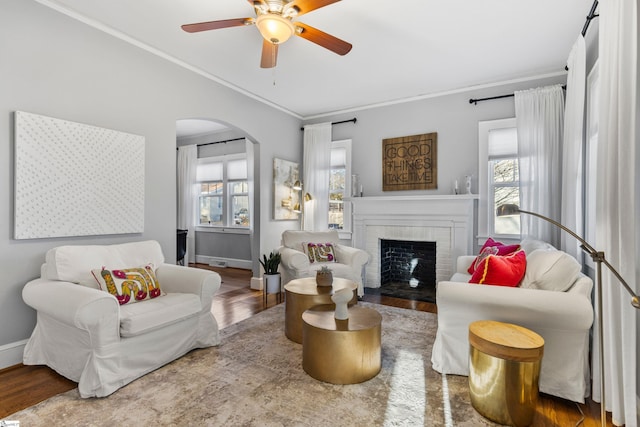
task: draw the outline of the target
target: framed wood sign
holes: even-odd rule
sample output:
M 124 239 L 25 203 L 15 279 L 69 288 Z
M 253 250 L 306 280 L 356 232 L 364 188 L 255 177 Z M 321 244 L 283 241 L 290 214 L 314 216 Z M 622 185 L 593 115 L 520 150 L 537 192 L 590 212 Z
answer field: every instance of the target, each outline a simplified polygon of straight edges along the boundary
M 382 144 L 383 156 L 383 191 L 415 190 L 424 189 L 437 189 L 437 132 L 394 138 L 384 139 Z

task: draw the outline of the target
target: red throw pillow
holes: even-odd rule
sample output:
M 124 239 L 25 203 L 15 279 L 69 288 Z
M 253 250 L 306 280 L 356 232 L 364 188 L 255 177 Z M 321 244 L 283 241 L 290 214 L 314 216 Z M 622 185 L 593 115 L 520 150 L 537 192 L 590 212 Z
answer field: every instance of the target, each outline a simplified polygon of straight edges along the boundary
M 516 287 L 524 277 L 526 266 L 526 254 L 522 251 L 519 251 L 505 256 L 489 255 L 482 261 L 474 272 L 469 282 L 470 283 L 486 284 L 503 286 Z
M 491 251 L 493 254 L 502 256 L 510 254 L 516 251 L 520 248 L 520 244 L 510 245 L 505 245 L 501 242 L 496 241 L 491 238 L 488 238 L 480 250 L 479 255 L 470 266 L 467 270 L 469 274 L 473 274 L 480 262 L 485 258 L 487 254 L 485 250 L 487 248 L 496 248 L 498 251 Z M 485 252 L 483 255 L 483 250 Z

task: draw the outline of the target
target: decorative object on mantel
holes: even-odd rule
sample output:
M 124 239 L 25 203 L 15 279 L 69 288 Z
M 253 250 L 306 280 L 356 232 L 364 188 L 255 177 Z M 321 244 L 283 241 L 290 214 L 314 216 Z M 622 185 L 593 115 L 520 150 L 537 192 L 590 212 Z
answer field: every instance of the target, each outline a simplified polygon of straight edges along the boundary
M 355 174 L 352 175 L 351 186 L 352 186 L 351 193 L 351 197 L 358 197 L 359 193 L 358 189 L 359 189 L 360 184 L 359 175 Z
M 316 280 L 317 286 L 331 286 L 333 282 L 332 270 L 330 269 L 326 266 L 322 266 L 321 269 L 317 270 L 316 275 Z
M 331 296 L 331 300 L 335 303 L 335 312 L 334 317 L 338 320 L 345 320 L 349 319 L 348 304 L 353 298 L 353 290 L 346 288 L 337 291 Z
M 14 239 L 24 239 L 140 233 L 144 231 L 145 183 L 145 137 L 137 135 L 20 111 L 15 111 L 15 198 Z
M 471 186 L 472 178 L 470 175 L 466 175 L 468 176 L 465 176 L 465 182 L 466 194 L 472 194 L 471 191 Z
M 383 191 L 415 190 L 428 189 L 437 189 L 437 132 L 387 139 L 382 140 L 383 158 Z

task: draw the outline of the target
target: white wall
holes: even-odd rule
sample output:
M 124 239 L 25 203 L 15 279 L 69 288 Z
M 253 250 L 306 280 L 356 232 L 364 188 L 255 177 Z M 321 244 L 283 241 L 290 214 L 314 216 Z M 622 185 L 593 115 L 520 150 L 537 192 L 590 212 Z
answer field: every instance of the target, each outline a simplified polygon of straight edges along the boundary
M 469 98 L 480 98 L 508 94 L 518 90 L 566 82 L 566 76 L 556 77 L 504 85 L 461 93 L 435 97 L 412 102 L 368 109 L 309 120 L 304 124 L 330 121 L 334 122 L 357 117 L 357 124 L 347 123 L 333 126 L 333 140 L 352 139 L 352 172 L 358 174 L 363 185 L 365 196 L 380 196 L 432 194 L 453 194 L 454 179 L 459 179 L 462 187 L 464 175 L 473 175 L 472 191 L 477 194 L 478 164 L 478 121 L 515 117 L 514 101 L 513 97 L 482 102 L 475 105 L 469 103 Z M 437 131 L 438 173 L 438 190 L 390 191 L 382 192 L 382 139 L 400 137 Z
M 175 260 L 176 218 L 175 183 L 176 145 L 175 122 L 180 118 L 203 117 L 219 119 L 247 132 L 260 146 L 260 171 L 262 183 L 260 228 L 268 231 L 261 234 L 261 250 L 265 252 L 278 246 L 281 232 L 292 224 L 271 221 L 270 208 L 271 165 L 273 156 L 301 158 L 300 120 L 265 105 L 65 16 L 33 1 L 3 0 L 0 16 L 0 130 L 0 156 L 1 162 L 0 199 L 4 208 L 0 210 L 0 333 L 0 368 L 17 362 L 3 360 L 3 354 L 10 354 L 14 344 L 28 338 L 35 324 L 35 312 L 23 303 L 20 292 L 27 281 L 39 276 L 39 268 L 49 248 L 65 244 L 106 244 L 153 238 L 159 241 L 169 263 Z M 13 241 L 13 114 L 16 109 L 141 135 L 146 137 L 145 190 L 145 231 L 140 235 L 105 236 Z

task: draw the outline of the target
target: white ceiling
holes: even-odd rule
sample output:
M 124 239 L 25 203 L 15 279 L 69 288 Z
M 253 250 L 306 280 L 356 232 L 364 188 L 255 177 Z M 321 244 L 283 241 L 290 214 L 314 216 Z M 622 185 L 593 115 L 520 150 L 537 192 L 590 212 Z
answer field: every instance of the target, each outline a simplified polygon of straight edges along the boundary
M 261 37 L 255 26 L 229 28 L 190 34 L 179 28 L 182 24 L 233 18 L 254 17 L 253 7 L 247 0 L 36 0 L 41 3 L 168 58 L 302 119 L 306 119 L 383 104 L 494 85 L 507 81 L 532 79 L 536 77 L 561 74 L 572 45 L 582 29 L 593 0 L 394 0 L 343 0 L 301 16 L 298 20 L 349 42 L 354 48 L 345 56 L 340 56 L 297 36 L 280 46 L 277 68 L 260 69 Z

